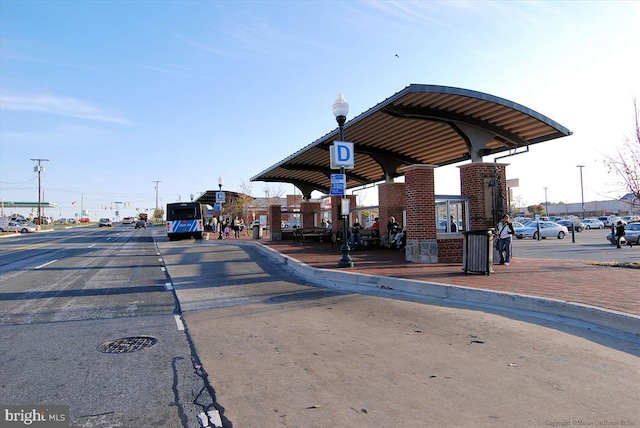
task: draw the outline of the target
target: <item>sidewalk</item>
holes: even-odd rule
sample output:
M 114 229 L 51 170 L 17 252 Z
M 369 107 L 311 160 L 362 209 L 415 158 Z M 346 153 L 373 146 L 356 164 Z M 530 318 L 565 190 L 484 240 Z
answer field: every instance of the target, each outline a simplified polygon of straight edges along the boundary
M 640 316 L 640 283 L 636 278 L 639 272 L 634 269 L 599 266 L 587 261 L 513 258 L 509 266 L 494 265 L 494 271 L 491 275 L 465 274 L 462 270 L 462 264 L 418 264 L 405 261 L 403 251 L 377 248 L 360 251 L 352 251 L 350 255 L 354 262 L 354 267 L 345 269 L 337 267 L 341 254 L 338 249 L 331 249 L 331 244 L 307 241 L 302 245 L 294 245 L 293 241 L 272 241 L 262 240 L 257 242 L 315 268 L 353 272 L 371 275 L 402 278 L 439 284 L 459 286 L 488 291 L 511 293 L 544 298 L 592 306 L 636 316 Z M 242 236 L 243 240 L 252 238 Z

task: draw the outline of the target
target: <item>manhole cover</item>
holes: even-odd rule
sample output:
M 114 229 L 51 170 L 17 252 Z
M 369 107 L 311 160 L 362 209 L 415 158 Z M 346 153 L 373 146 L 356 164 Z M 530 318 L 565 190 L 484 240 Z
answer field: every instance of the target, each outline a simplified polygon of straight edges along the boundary
M 148 348 L 155 345 L 157 343 L 157 339 L 150 337 L 129 337 L 125 338 L 122 338 L 106 342 L 98 346 L 98 351 L 105 353 L 116 354 L 125 353 L 129 353 Z

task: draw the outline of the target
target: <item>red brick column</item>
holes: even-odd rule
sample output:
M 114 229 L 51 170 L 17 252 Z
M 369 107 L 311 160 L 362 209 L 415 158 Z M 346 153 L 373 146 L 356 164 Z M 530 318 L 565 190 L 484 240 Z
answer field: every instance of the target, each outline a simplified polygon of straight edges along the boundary
M 314 216 L 315 212 L 320 210 L 320 202 L 301 202 L 300 206 L 302 221 L 301 225 L 303 229 L 308 229 L 316 227 L 315 220 Z
M 405 183 L 382 183 L 378 185 L 379 213 L 379 221 L 381 228 L 381 235 L 386 234 L 387 230 L 386 228 L 390 217 L 394 216 L 397 222 L 403 226 L 403 219 L 402 214 L 405 207 Z
M 331 196 L 331 213 L 332 231 L 335 233 L 341 233 L 343 230 L 343 225 L 341 211 L 342 200 L 343 196 Z M 350 202 L 350 211 L 356 207 L 356 195 L 346 195 L 346 197 Z M 348 223 L 346 228 L 350 228 L 350 223 Z M 347 217 L 347 221 L 349 221 L 349 217 Z
M 461 188 L 461 194 L 470 197 L 469 203 L 470 209 L 469 217 L 471 230 L 487 229 L 495 227 L 492 215 L 492 192 L 500 191 L 503 196 L 503 206 L 496 209 L 501 212 L 507 212 L 507 207 L 506 168 L 507 164 L 494 163 L 472 162 L 472 163 L 460 166 Z M 492 187 L 491 184 L 499 183 L 499 187 Z
M 336 227 L 340 227 L 340 231 L 342 227 L 341 223 L 342 219 L 341 210 L 342 200 L 343 196 L 331 196 L 331 219 L 334 231 L 337 231 Z M 350 211 L 356 207 L 356 195 L 346 195 L 346 197 L 350 202 Z
M 419 263 L 438 263 L 438 243 L 436 237 L 435 183 L 434 172 L 435 165 L 411 165 L 400 170 L 405 176 L 406 225 L 407 241 L 405 252 L 405 257 L 407 261 Z
M 267 213 L 268 217 L 267 222 L 270 228 L 271 238 L 272 241 L 277 241 L 282 240 L 282 228 L 281 224 L 282 220 L 282 212 L 281 205 L 269 205 Z

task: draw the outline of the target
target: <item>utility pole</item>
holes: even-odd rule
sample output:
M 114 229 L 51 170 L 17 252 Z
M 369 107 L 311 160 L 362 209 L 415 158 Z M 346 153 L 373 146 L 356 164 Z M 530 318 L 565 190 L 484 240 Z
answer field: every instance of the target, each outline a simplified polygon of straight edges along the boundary
M 584 220 L 585 216 L 585 212 L 584 195 L 583 176 L 583 172 L 584 165 L 577 165 L 577 166 L 580 170 L 580 176 L 581 190 L 582 210 L 582 217 Z
M 155 184 L 156 197 L 155 210 L 157 211 L 159 208 L 159 201 L 158 197 L 159 187 L 159 183 L 163 181 L 153 181 Z
M 41 177 L 41 173 L 44 172 L 44 167 L 42 166 L 42 162 L 50 161 L 48 160 L 50 159 L 37 158 L 29 160 L 33 161 L 37 161 L 37 165 L 34 168 L 34 172 L 38 172 L 38 209 L 37 216 L 36 225 L 40 226 L 41 222 L 42 200 Z

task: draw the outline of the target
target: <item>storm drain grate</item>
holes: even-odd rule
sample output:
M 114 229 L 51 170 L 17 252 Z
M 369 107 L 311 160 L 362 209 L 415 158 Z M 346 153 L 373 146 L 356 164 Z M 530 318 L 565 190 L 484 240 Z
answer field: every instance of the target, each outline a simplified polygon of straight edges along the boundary
M 103 353 L 116 354 L 137 352 L 136 351 L 152 347 L 157 343 L 157 339 L 150 337 L 139 336 L 137 337 L 132 337 L 122 338 L 102 343 L 102 344 L 98 346 L 97 350 Z

